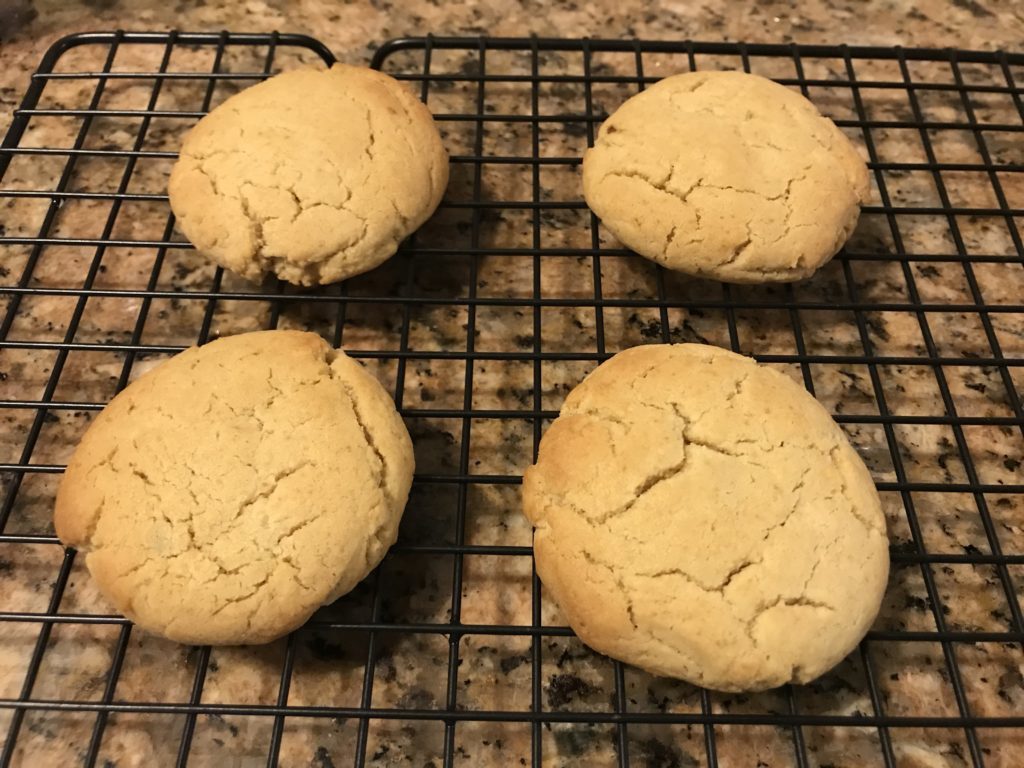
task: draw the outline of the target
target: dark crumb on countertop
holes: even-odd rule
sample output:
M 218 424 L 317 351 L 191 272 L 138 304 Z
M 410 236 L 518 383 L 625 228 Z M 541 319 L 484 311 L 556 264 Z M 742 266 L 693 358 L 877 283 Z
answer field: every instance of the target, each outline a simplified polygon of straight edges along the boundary
M 378 669 L 383 669 L 383 673 L 380 679 L 387 683 L 394 682 L 397 678 L 397 669 L 389 652 L 383 651 L 379 653 L 376 664 Z
M 413 709 L 420 710 L 436 708 L 437 703 L 433 694 L 423 689 L 418 688 L 414 688 L 405 692 L 398 700 L 398 707 L 404 709 Z
M 975 0 L 952 0 L 952 4 L 967 11 L 977 18 L 994 16 L 994 13 Z
M 214 713 L 209 713 L 206 716 L 209 721 L 219 728 L 227 728 L 232 737 L 237 737 L 239 733 L 239 729 L 236 724 L 227 722 L 220 714 Z
M 584 698 L 594 693 L 596 689 L 591 685 L 574 674 L 556 674 L 551 677 L 548 684 L 547 696 L 549 705 L 553 708 L 564 706 L 568 704 L 576 698 Z
M 548 646 L 548 650 L 553 653 L 561 648 L 561 652 L 556 662 L 556 666 L 560 669 L 563 669 L 567 663 L 587 658 L 591 656 L 591 652 L 585 649 L 583 646 L 577 645 L 575 650 L 570 646 L 562 647 L 560 643 L 556 642 L 551 642 Z
M 500 662 L 500 668 L 502 673 L 506 675 L 522 665 L 529 662 L 529 655 L 525 653 L 503 658 Z
M 698 765 L 697 761 L 690 755 L 682 752 L 674 746 L 663 742 L 655 738 L 651 738 L 638 743 L 639 753 L 644 768 L 692 768 Z
M 670 701 L 669 697 L 663 695 L 659 697 L 651 688 L 647 688 L 647 703 L 656 708 L 661 712 L 665 712 Z
M 709 343 L 708 339 L 699 333 L 693 328 L 687 318 L 682 324 L 670 326 L 668 332 L 668 341 L 672 343 L 688 342 Z M 635 312 L 629 318 L 629 323 L 638 326 L 641 335 L 644 339 L 654 342 L 661 342 L 665 340 L 662 323 L 657 318 L 647 321 L 641 320 Z
M 916 550 L 916 546 L 912 540 L 903 540 L 890 544 L 890 553 L 895 554 L 913 554 Z
M 870 329 L 877 337 L 883 341 L 891 341 L 891 336 L 883 320 L 875 317 L 871 317 L 866 321 Z
M 584 725 L 577 725 L 558 729 L 553 732 L 557 748 L 557 754 L 561 757 L 578 757 L 595 748 L 596 734 L 591 726 Z
M 925 612 L 930 610 L 928 600 L 919 596 L 911 595 L 906 595 L 904 607 L 908 609 Z
M 193 669 L 200 660 L 202 648 L 198 646 L 182 646 L 181 651 L 186 668 Z M 141 646 L 141 640 L 136 644 Z
M 998 695 L 1007 702 L 1014 703 L 1014 698 L 1011 694 L 1011 691 L 1017 694 L 1019 700 L 1022 691 L 1024 691 L 1024 676 L 1019 669 L 1010 669 L 1000 676 L 998 682 L 999 684 Z
M 323 746 L 318 746 L 315 752 L 311 765 L 315 768 L 335 768 L 335 764 L 331 758 L 329 751 Z
M 47 725 L 45 721 L 33 720 L 28 723 L 28 730 L 32 733 L 42 736 L 47 739 L 52 739 L 56 738 L 57 734 L 54 730 Z

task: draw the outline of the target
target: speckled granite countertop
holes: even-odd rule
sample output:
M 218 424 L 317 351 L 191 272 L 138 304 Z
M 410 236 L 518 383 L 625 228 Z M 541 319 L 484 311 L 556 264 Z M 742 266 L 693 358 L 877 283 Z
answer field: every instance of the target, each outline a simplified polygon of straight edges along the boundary
M 377 45 L 391 38 L 424 34 L 518 36 L 532 33 L 549 36 L 635 37 L 645 39 L 676 39 L 892 45 L 978 49 L 1014 49 L 1024 38 L 1024 8 L 1011 0 L 884 0 L 865 4 L 857 0 L 808 0 L 799 4 L 745 0 L 724 5 L 714 0 L 644 2 L 640 0 L 570 0 L 566 2 L 507 2 L 503 0 L 457 3 L 428 0 L 338 3 L 327 0 L 203 0 L 193 3 L 156 0 L 64 2 L 57 0 L 5 0 L 0 3 L 0 125 L 3 130 L 42 52 L 59 36 L 84 30 L 121 28 L 139 30 L 164 29 L 305 32 L 323 41 L 342 62 L 365 63 Z
M 387 38 L 425 33 L 620 37 L 1013 49 L 1024 41 L 1024 5 L 996 0 L 895 0 L 870 5 L 834 0 L 790 4 L 693 2 L 445 3 L 222 2 L 15 2 L 0 3 L 0 130 L 4 130 L 40 56 L 55 38 L 75 31 L 117 28 L 303 32 L 319 38 L 342 60 L 363 64 Z M 870 668 L 886 715 L 958 716 L 960 708 L 940 643 L 879 640 L 812 685 L 748 696 L 712 694 L 625 668 L 622 693 L 631 712 L 786 713 L 847 716 L 875 711 L 866 680 Z M 288 705 L 360 706 L 368 634 L 320 627 L 262 648 L 213 650 L 202 690 L 202 704 L 275 704 L 286 656 L 293 663 Z M 1024 766 L 1024 734 L 1012 729 L 876 728 L 804 726 L 799 735 L 810 766 L 841 768 L 882 765 L 886 739 L 900 768 L 958 768 L 971 765 L 972 738 L 990 768 Z M 656 768 L 707 766 L 709 736 L 721 766 L 797 766 L 794 732 L 774 727 L 633 725 L 627 730 L 632 765 Z M 371 706 L 421 710 L 446 706 L 449 642 L 443 634 L 383 632 L 377 635 Z M 460 710 L 529 711 L 533 670 L 529 636 L 466 634 L 460 642 L 456 698 Z M 101 700 L 121 629 L 117 624 L 56 624 L 31 694 L 33 699 Z M 883 493 L 895 552 L 913 552 L 912 511 L 929 554 L 992 552 L 971 493 L 913 492 L 911 511 L 898 492 Z M 613 666 L 571 637 L 543 637 L 539 669 L 545 710 L 611 713 L 617 704 Z M 452 557 L 405 552 L 390 556 L 380 571 L 380 622 L 446 623 L 451 619 Z M 466 556 L 460 618 L 466 624 L 530 625 L 532 606 L 530 557 Z M 114 696 L 119 702 L 188 702 L 202 652 L 131 632 Z M 1024 660 L 1018 645 L 994 642 L 953 644 L 969 711 L 980 717 L 1015 716 L 1024 711 Z M 940 612 L 950 630 L 1008 632 L 1011 612 L 994 567 L 938 563 L 932 569 Z M 731 345 L 724 309 L 669 310 L 667 330 L 653 307 L 605 307 L 600 342 L 609 351 L 664 338 Z M 104 768 L 174 765 L 186 725 L 183 714 L 122 713 L 108 719 L 95 756 Z M 264 766 L 275 728 L 271 717 L 203 714 L 196 720 L 189 765 Z M 13 766 L 78 765 L 87 753 L 96 714 L 41 711 L 26 714 L 12 754 Z M 46 612 L 63 552 L 55 545 L 0 544 L 0 612 Z M 280 765 L 326 767 L 353 764 L 359 740 L 357 719 L 288 717 L 280 733 Z M 367 766 L 441 766 L 446 733 L 440 720 L 372 720 L 365 734 Z M 530 545 L 515 484 L 468 485 L 464 534 L 467 545 Z M 898 424 L 899 461 L 912 483 L 966 483 L 968 476 L 950 428 L 941 424 Z M 416 270 L 409 285 L 402 257 L 349 284 L 353 294 L 465 297 L 470 277 L 466 258 L 437 256 L 436 268 Z M 267 302 L 218 301 L 209 316 L 214 335 L 256 330 L 271 322 L 332 334 L 337 305 L 288 302 L 277 316 Z M 455 765 L 529 765 L 532 732 L 528 723 L 464 722 L 455 730 Z M 530 461 L 534 430 L 529 420 L 474 420 L 468 472 L 517 475 Z M 878 414 L 878 393 L 864 364 L 782 366 L 797 378 L 811 375 L 818 398 L 837 415 Z M 403 405 L 412 409 L 461 409 L 467 365 L 459 358 L 412 359 L 404 375 Z M 545 765 L 614 766 L 616 727 L 565 724 L 540 729 Z M 979 425 L 963 430 L 980 483 L 1020 484 L 1024 447 L 1017 428 Z M 102 350 L 69 354 L 53 398 L 70 402 L 103 402 L 112 396 L 126 356 Z M 877 631 L 936 631 L 934 615 L 918 564 L 896 563 Z M 534 365 L 495 359 L 474 364 L 474 409 L 533 409 Z M 996 367 L 966 365 L 941 368 L 959 415 L 1013 417 L 1005 383 Z M 402 542 L 453 544 L 457 485 L 417 484 L 403 525 Z M 945 410 L 930 366 L 880 366 L 881 386 L 890 413 L 941 417 Z M 56 474 L 3 477 L 4 498 L 15 493 L 5 534 L 49 535 Z M 467 305 L 422 303 L 410 309 L 410 350 L 465 351 Z M 480 305 L 475 312 L 476 350 L 532 350 L 536 328 L 529 306 Z M 461 419 L 409 418 L 420 474 L 460 472 Z M 397 303 L 349 303 L 342 342 L 356 350 L 396 349 L 402 321 Z M 46 349 L 0 349 L 0 400 L 38 400 L 49 379 L 55 355 Z M 150 305 L 143 345 L 193 344 L 209 308 L 204 300 L 157 299 Z M 803 343 L 811 354 L 856 356 L 865 350 L 851 311 L 801 310 Z M 763 354 L 795 353 L 792 318 L 783 310 L 732 311 L 740 350 Z M 945 358 L 985 357 L 992 353 L 977 314 L 935 311 L 926 316 L 931 341 Z M 545 352 L 595 351 L 599 342 L 592 307 L 544 308 L 540 341 Z M 74 340 L 101 343 L 129 341 L 137 323 L 139 299 L 90 298 Z M 23 300 L 7 338 L 47 342 L 62 340 L 75 298 L 51 296 Z M 912 312 L 865 312 L 876 354 L 915 358 L 927 354 L 921 321 Z M 38 623 L 0 623 L 0 699 L 18 697 L 39 630 Z M 533 260 L 493 255 L 477 261 L 476 294 L 482 297 L 532 297 Z M 961 266 L 938 260 L 911 262 L 909 278 L 922 301 L 940 304 L 973 302 Z M 92 414 L 64 408 L 46 416 L 30 462 L 63 464 Z M 604 259 L 599 269 L 605 299 L 657 296 L 657 273 L 639 258 Z M 851 272 L 863 301 L 908 302 L 908 276 L 895 261 L 852 261 Z M 586 300 L 595 294 L 590 258 L 570 256 L 541 263 L 543 296 Z M 105 256 L 96 287 L 144 289 L 153 269 L 153 250 L 123 247 Z M 1020 494 L 993 492 L 983 497 L 1003 553 L 1024 554 L 1024 505 Z M 41 257 L 31 284 L 56 288 L 80 286 L 95 249 L 67 248 Z M 209 290 L 214 270 L 192 251 L 171 249 L 157 276 L 157 289 Z M 1014 246 L 1001 217 L 961 216 L 958 229 L 968 253 L 1014 255 Z M 510 209 L 479 222 L 479 246 L 530 247 L 534 233 L 528 211 Z M 972 274 L 987 303 L 1021 303 L 1024 283 L 1019 266 L 980 261 Z M 544 211 L 544 247 L 590 248 L 588 216 L 569 208 Z M 844 425 L 879 482 L 893 482 L 897 472 L 880 424 Z M 50 234 L 57 237 L 97 237 L 108 210 L 94 200 L 65 204 Z M 593 363 L 555 360 L 542 363 L 540 404 L 553 410 Z M 902 223 L 903 248 L 911 254 L 950 253 L 953 246 L 940 216 Z M 150 200 L 119 216 L 112 237 L 161 239 L 167 203 Z M 929 174 L 895 170 L 884 177 L 896 206 L 939 206 Z M 417 235 L 420 246 L 468 246 L 471 227 L 464 211 L 444 210 Z M 35 236 L 47 200 L 0 199 L 0 232 Z M 0 462 L 19 462 L 35 411 L 0 408 Z M 13 161 L 3 187 L 51 189 L 64 157 Z M 846 280 L 838 261 L 793 289 L 792 297 L 809 303 L 843 300 Z M 78 560 L 58 610 L 62 613 L 109 613 Z M 529 200 L 531 178 L 488 165 L 479 182 L 490 200 Z M 316 618 L 351 623 L 371 621 L 375 577 Z M 882 161 L 923 162 L 921 142 L 910 132 L 882 129 L 873 135 Z M 930 139 L 941 163 L 980 163 L 969 131 L 939 131 Z M 1024 315 L 1007 312 L 990 314 L 992 330 L 1006 357 L 1024 358 Z M 996 206 L 984 173 L 948 178 L 954 205 Z M 532 135 L 511 123 L 487 129 L 485 152 L 530 155 Z M 849 248 L 865 252 L 892 252 L 886 217 L 865 215 Z M 572 125 L 540 136 L 542 155 L 579 155 L 586 131 Z M 79 162 L 73 189 L 112 191 L 119 179 L 103 161 Z M 34 120 L 23 146 L 70 146 L 72 125 Z M 719 302 L 726 296 L 719 284 L 667 276 L 669 295 Z M 574 169 L 545 169 L 543 200 L 579 199 Z M 878 90 L 866 100 L 872 119 L 907 119 L 904 94 Z M 160 108 L 197 109 L 203 84 L 168 82 Z M 542 94 L 541 112 L 579 112 L 581 92 L 569 83 Z M 992 134 L 988 146 L 995 163 L 1024 163 L 1019 134 Z M 169 164 L 161 161 L 137 167 L 130 189 L 162 193 Z M 41 105 L 79 106 L 91 87 L 70 82 L 48 86 Z M 112 119 L 96 127 L 94 147 L 123 147 L 135 139 L 131 127 Z M 438 85 L 429 102 L 436 112 L 466 111 L 471 92 Z M 26 248 L 0 245 L 0 284 L 16 283 L 25 263 Z M 146 139 L 146 149 L 176 150 L 181 128 L 155 120 Z M 523 91 L 489 86 L 489 111 L 522 113 Z M 981 121 L 1019 124 L 1014 107 L 993 99 L 976 105 Z M 732 288 L 731 301 L 770 301 L 791 297 L 783 287 Z M 446 125 L 445 139 L 454 154 L 472 152 L 472 123 Z M 921 102 L 931 120 L 957 120 L 956 93 Z M 812 93 L 822 110 L 839 119 L 855 114 L 842 93 Z M 105 107 L 137 108 L 150 89 L 113 88 Z M 1011 207 L 1024 208 L 1024 179 L 1018 173 L 1000 175 Z M 610 110 L 629 93 L 612 85 L 594 88 L 595 106 Z M 552 72 L 579 72 L 579 57 L 550 53 L 542 63 Z M 595 72 L 632 75 L 630 59 L 594 58 Z M 473 179 L 454 172 L 448 200 L 470 200 Z M 525 73 L 523 59 L 494 55 L 487 71 Z M 657 54 L 646 59 L 647 75 L 673 72 L 681 62 Z M 153 52 L 124 51 L 117 66 L 153 66 Z M 471 72 L 472 63 L 456 54 L 435 61 L 438 70 Z M 97 69 L 96 52 L 78 48 L 68 68 Z M 899 79 L 884 62 L 859 68 L 862 78 Z M 208 67 L 208 52 L 182 53 L 176 68 Z M 370 366 L 393 390 L 397 364 L 381 359 Z M 808 62 L 809 77 L 837 77 L 833 61 Z M 259 68 L 258 51 L 232 61 L 237 71 Z M 544 600 L 544 624 L 564 625 L 556 607 Z M 395 56 L 390 67 L 415 72 L 415 57 Z M 144 354 L 130 370 L 134 377 L 160 358 Z M 12 711 L 0 707 L 0 734 L 7 734 Z M 224 290 L 247 290 L 246 283 L 227 275 Z M 1018 595 L 1024 595 L 1024 572 L 1012 566 Z M 922 65 L 915 78 L 949 77 Z

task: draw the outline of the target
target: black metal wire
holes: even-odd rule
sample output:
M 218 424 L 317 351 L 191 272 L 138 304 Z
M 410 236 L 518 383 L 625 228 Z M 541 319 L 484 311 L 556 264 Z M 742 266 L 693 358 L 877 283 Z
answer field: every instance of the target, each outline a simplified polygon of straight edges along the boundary
M 319 308 L 333 316 L 331 342 L 341 345 L 359 309 L 388 307 L 400 321 L 391 346 L 347 346 L 357 359 L 395 362 L 395 401 L 405 418 L 421 422 L 455 420 L 458 448 L 451 472 L 422 471 L 415 478 L 420 489 L 454 488 L 451 535 L 442 544 L 401 539 L 389 556 L 435 557 L 451 565 L 450 613 L 445 621 L 414 621 L 387 615 L 385 597 L 395 588 L 382 566 L 369 579 L 367 614 L 357 621 L 316 616 L 286 643 L 273 704 L 203 701 L 212 661 L 209 647 L 194 652 L 191 691 L 183 702 L 125 701 L 117 692 L 133 628 L 122 616 L 60 610 L 76 553 L 68 551 L 60 561 L 45 610 L 0 610 L 0 628 L 26 624 L 38 630 L 19 693 L 0 702 L 12 714 L 0 758 L 0 768 L 13 764 L 29 712 L 75 712 L 95 715 L 91 733 L 80 746 L 83 765 L 98 765 L 111 716 L 125 713 L 178 715 L 184 724 L 174 760 L 179 767 L 191 764 L 198 718 L 237 715 L 270 719 L 267 766 L 280 762 L 287 721 L 295 717 L 355 720 L 354 765 L 365 766 L 375 722 L 433 721 L 443 728 L 440 762 L 455 765 L 466 723 L 522 723 L 529 728 L 529 762 L 536 766 L 552 759 L 544 742 L 552 727 L 607 727 L 618 766 L 637 763 L 639 728 L 661 727 L 669 744 L 673 725 L 701 728 L 704 764 L 719 766 L 721 726 L 781 728 L 799 767 L 817 764 L 809 729 L 874 729 L 880 765 L 895 766 L 899 733 L 908 727 L 961 732 L 971 766 L 985 765 L 988 728 L 1024 729 L 1024 715 L 987 717 L 972 700 L 957 649 L 976 643 L 999 643 L 1020 655 L 1024 626 L 1017 583 L 1024 556 L 1003 541 L 988 497 L 1024 495 L 1024 482 L 993 482 L 979 471 L 967 430 L 987 426 L 1024 439 L 1024 416 L 1018 384 L 1024 357 L 1000 340 L 999 322 L 1024 318 L 1024 299 L 996 302 L 984 294 L 979 271 L 997 269 L 1008 284 L 1024 287 L 1024 249 L 1007 178 L 1024 172 L 1024 163 L 997 159 L 990 143 L 995 130 L 1024 140 L 1024 101 L 1012 68 L 1024 66 L 1024 54 L 898 48 L 523 38 L 415 38 L 392 41 L 378 49 L 371 64 L 415 85 L 428 104 L 433 92 L 462 87 L 467 95 L 458 111 L 435 110 L 442 128 L 471 128 L 469 152 L 451 157 L 468 179 L 468 200 L 451 191 L 440 211 L 468 215 L 468 239 L 459 245 L 414 236 L 400 248 L 401 280 L 393 285 L 347 283 L 314 291 L 295 291 L 279 281 L 237 289 L 218 268 L 205 283 L 179 290 L 164 288 L 168 257 L 192 247 L 174 236 L 174 220 L 168 209 L 159 241 L 112 236 L 123 205 L 166 205 L 165 189 L 138 189 L 131 183 L 137 163 L 172 160 L 176 153 L 146 148 L 147 131 L 155 119 L 189 125 L 210 108 L 216 87 L 246 85 L 269 76 L 281 51 L 303 49 L 331 64 L 334 58 L 322 44 L 304 36 L 120 32 L 77 35 L 60 41 L 44 56 L 0 149 L 0 201 L 49 201 L 36 235 L 0 233 L 0 248 L 27 247 L 24 269 L 1 286 L 0 352 L 46 352 L 54 356 L 40 393 L 0 396 L 0 415 L 29 414 L 17 460 L 0 462 L 5 485 L 0 511 L 0 547 L 59 547 L 53 534 L 8 530 L 27 477 L 61 474 L 64 465 L 32 457 L 53 414 L 97 412 L 105 401 L 59 395 L 68 356 L 92 351 L 122 358 L 114 391 L 124 388 L 140 355 L 179 352 L 181 345 L 150 343 L 146 331 L 161 324 L 154 303 L 172 301 L 202 308 L 196 342 L 208 341 L 227 302 L 263 302 L 271 328 L 292 308 Z M 870 714 L 813 714 L 806 709 L 810 689 L 784 688 L 781 709 L 741 715 L 720 708 L 712 692 L 698 691 L 696 712 L 652 712 L 633 704 L 632 671 L 618 662 L 609 666 L 609 711 L 569 711 L 545 705 L 545 642 L 573 636 L 570 629 L 543 623 L 543 589 L 532 572 L 529 622 L 505 625 L 468 622 L 462 616 L 466 556 L 530 558 L 532 547 L 512 543 L 478 544 L 466 541 L 469 492 L 474 485 L 516 486 L 520 475 L 475 471 L 474 426 L 488 420 L 530 426 L 534 457 L 545 421 L 557 415 L 544 401 L 546 363 L 596 364 L 614 353 L 606 325 L 613 314 L 630 310 L 657 318 L 648 339 L 676 341 L 673 319 L 680 313 L 720 315 L 729 345 L 767 363 L 796 366 L 807 389 L 815 392 L 818 365 L 865 368 L 878 413 L 836 413 L 839 424 L 880 430 L 893 476 L 876 484 L 901 501 L 911 541 L 891 552 L 894 569 L 917 570 L 935 630 L 871 630 L 859 651 Z M 635 92 L 656 81 L 644 59 L 653 54 L 672 57 L 678 70 L 697 69 L 700 56 L 728 56 L 748 72 L 763 61 L 789 62 L 796 77 L 778 78 L 813 99 L 819 87 L 848 93 L 854 111 L 836 123 L 862 136 L 880 199 L 863 213 L 885 223 L 893 246 L 886 251 L 853 247 L 836 258 L 840 293 L 811 299 L 799 285 L 761 292 L 714 286 L 683 296 L 666 270 L 652 267 L 653 289 L 612 296 L 604 271 L 632 254 L 601 243 L 600 223 L 581 200 L 547 200 L 543 174 L 549 169 L 576 169 L 579 155 L 541 156 L 541 131 L 562 126 L 591 142 L 610 104 L 598 104 L 594 89 L 612 84 Z M 463 640 L 469 636 L 522 638 L 529 642 L 530 704 L 525 711 L 474 710 L 461 698 Z M 366 636 L 366 657 L 356 706 L 327 701 L 301 707 L 289 701 L 304 632 L 337 632 Z M 447 638 L 445 688 L 437 706 L 375 707 L 374 687 L 385 639 L 422 635 Z M 98 699 L 43 698 L 34 692 L 56 626 L 118 627 Z M 881 644 L 937 645 L 956 713 L 895 714 L 878 669 Z M 951 628 L 934 569 L 954 566 L 991 569 L 1009 615 L 1003 629 Z M 929 551 L 919 493 L 966 494 L 975 504 L 986 550 Z M 899 429 L 926 425 L 949 431 L 951 455 L 964 467 L 962 479 L 920 480 L 909 475 Z M 483 408 L 476 403 L 477 368 L 491 363 L 521 363 L 529 369 L 533 389 L 513 408 Z M 410 365 L 463 364 L 459 406 L 431 407 L 409 401 Z M 421 349 L 410 334 L 417 311 L 444 307 L 465 316 L 465 348 Z M 86 305 L 93 298 L 137 302 L 131 329 L 108 343 L 79 338 Z M 986 371 L 1003 388 L 1004 414 L 962 414 L 950 383 L 952 372 Z M 570 351 L 545 351 L 544 310 L 585 310 L 593 315 L 592 347 Z M 929 414 L 901 414 L 885 384 L 894 366 L 933 377 L 939 398 Z M 515 351 L 486 350 L 476 337 L 484 311 L 520 311 L 533 335 Z M 152 251 L 153 262 L 142 289 L 96 284 L 111 248 Z M 531 275 L 529 290 L 515 297 L 478 293 L 481 265 L 494 256 L 520 259 Z M 66 328 L 50 340 L 22 337 L 14 328 L 27 313 L 24 302 L 46 297 L 69 302 Z M 879 312 L 898 313 L 914 322 L 923 342 L 912 354 L 879 352 L 870 323 Z M 71 248 L 90 254 L 81 287 L 54 287 L 36 283 L 42 255 Z M 69 201 L 97 201 L 111 204 L 99 238 L 55 231 L 58 212 Z M 441 257 L 459 257 L 468 265 L 468 282 L 454 295 L 418 295 L 415 281 Z M 13 189 L 3 181 L 13 159 L 58 159 L 65 164 L 52 189 Z M 784 315 L 795 353 L 766 352 L 745 336 L 739 317 L 767 318 L 772 312 Z M 852 318 L 856 344 L 837 355 L 814 349 L 816 314 L 843 311 Z M 542 271 L 589 258 L 593 295 L 553 296 L 542 282 Z M 966 245 L 961 224 L 972 217 L 999 221 L 1008 229 L 1011 251 L 974 254 Z M 580 210 L 590 231 L 587 247 L 548 247 L 546 214 Z M 957 299 L 924 297 L 914 267 L 957 266 L 968 290 Z M 519 165 L 529 174 L 529 200 L 493 199 L 483 180 L 486 168 Z M 953 205 L 944 173 L 969 171 L 988 180 L 996 205 Z M 54 117 L 81 120 L 70 147 L 22 146 L 32 122 Z M 914 217 L 941 220 L 951 234 L 952 253 L 907 253 Z M 921 140 L 925 162 L 895 162 L 878 154 L 878 130 L 909 129 Z M 968 355 L 949 352 L 936 339 L 937 318 L 959 314 L 981 329 Z M 938 205 L 906 205 L 889 191 L 892 174 L 926 173 L 937 189 Z M 528 216 L 529 245 L 495 245 L 484 237 L 489 218 L 516 211 Z M 115 191 L 71 187 L 79 164 L 93 160 L 120 162 Z M 868 300 L 863 273 L 890 265 L 904 280 L 906 299 Z M 136 121 L 131 149 L 87 145 L 99 119 Z M 39 106 L 47 83 L 80 83 L 93 88 L 87 107 Z M 145 109 L 105 108 L 104 95 L 110 83 L 144 84 L 152 90 Z M 583 111 L 542 115 L 539 95 L 551 86 L 581 87 Z M 943 162 L 934 148 L 948 130 L 971 136 L 981 162 Z M 529 155 L 489 153 L 499 123 L 529 126 Z M 135 45 L 163 46 L 160 67 L 131 70 L 112 66 L 119 51 Z M 213 51 L 212 71 L 170 71 L 171 53 L 184 45 Z M 161 89 L 179 81 L 205 85 L 201 103 L 161 108 Z M 905 94 L 911 119 L 879 119 L 867 109 L 876 94 Z M 102 50 L 105 64 L 96 71 L 58 71 L 67 52 L 83 46 Z M 980 120 L 976 99 L 987 94 L 1013 102 L 1019 122 Z M 519 111 L 490 112 L 492 90 L 503 83 L 530 88 Z M 932 120 L 921 100 L 934 92 L 959 100 L 964 118 Z M 265 51 L 264 64 L 232 73 L 223 67 L 225 55 L 241 45 Z M 508 75 L 488 62 L 507 50 L 525 55 L 528 71 Z M 910 65 L 921 61 L 948 67 L 947 82 L 916 81 Z M 865 79 L 857 68 L 871 61 L 891 62 L 899 78 Z M 632 59 L 632 71 L 609 73 L 594 61 L 612 52 Z M 968 83 L 966 65 L 983 65 L 998 73 L 1002 82 Z M 804 64 L 811 58 L 831 60 L 835 78 L 807 77 Z M 548 72 L 551 54 L 574 54 L 583 66 Z M 453 72 L 437 63 L 442 52 L 460 52 L 466 65 Z
M 532 169 L 531 185 L 535 206 L 532 210 L 532 247 L 538 252 L 533 258 L 532 295 L 536 302 L 532 309 L 533 333 L 532 346 L 534 353 L 539 355 L 542 350 L 542 315 L 540 301 L 542 294 L 541 266 L 540 255 L 542 238 L 540 165 L 535 165 Z M 538 633 L 543 621 L 542 586 L 534 563 L 531 572 L 531 629 L 536 632 L 531 638 L 530 656 L 532 679 L 540 680 L 543 674 L 542 667 L 543 659 L 542 636 Z M 539 51 L 534 40 L 531 46 L 531 114 L 539 116 Z M 531 724 L 531 759 L 534 766 L 543 764 L 543 737 L 540 721 Z M 537 358 L 533 362 L 533 406 L 536 411 L 542 411 L 543 375 L 541 361 Z M 531 460 L 536 462 L 542 431 L 542 425 L 540 419 L 534 419 L 533 424 Z M 531 712 L 543 712 L 542 686 L 534 685 L 531 690 Z M 540 157 L 540 123 L 533 123 L 531 135 L 532 155 Z

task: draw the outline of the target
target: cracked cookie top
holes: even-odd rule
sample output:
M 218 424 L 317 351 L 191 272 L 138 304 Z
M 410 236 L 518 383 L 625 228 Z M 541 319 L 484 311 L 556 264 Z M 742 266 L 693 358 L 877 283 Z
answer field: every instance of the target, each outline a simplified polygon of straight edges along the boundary
M 879 610 L 888 575 L 888 542 L 879 498 L 867 468 L 823 407 L 801 387 L 782 374 L 739 355 L 710 346 L 685 344 L 642 346 L 623 351 L 600 366 L 569 394 L 560 414 L 541 440 L 538 461 L 524 474 L 523 510 L 535 527 L 534 548 L 538 575 L 581 639 L 596 650 L 654 672 L 720 690 L 745 691 L 813 680 L 839 662 L 864 636 Z
M 583 189 L 587 203 L 605 225 L 628 248 L 667 267 L 687 273 L 732 282 L 791 281 L 807 277 L 834 256 L 852 233 L 869 190 L 868 170 L 854 147 L 844 134 L 801 95 L 767 79 L 740 72 L 699 72 L 670 76 L 629 99 L 603 123 L 594 146 L 583 157 Z
M 148 372 L 115 397 L 86 431 L 62 479 L 56 502 L 55 526 L 62 543 L 79 548 L 97 585 L 121 612 L 146 630 L 185 644 L 243 644 L 268 642 L 304 623 L 316 608 L 351 590 L 378 563 L 395 539 L 412 479 L 413 456 L 410 438 L 387 393 L 363 367 L 310 332 L 267 331 L 229 337 L 185 351 Z
M 448 159 L 429 110 L 395 79 L 371 69 L 337 64 L 325 71 L 300 70 L 283 73 L 234 95 L 199 121 L 186 137 L 169 181 L 170 203 L 182 231 L 201 253 L 228 269 L 254 281 L 271 271 L 288 282 L 304 285 L 331 283 L 367 271 L 394 255 L 399 242 L 421 225 L 438 206 L 448 181 Z

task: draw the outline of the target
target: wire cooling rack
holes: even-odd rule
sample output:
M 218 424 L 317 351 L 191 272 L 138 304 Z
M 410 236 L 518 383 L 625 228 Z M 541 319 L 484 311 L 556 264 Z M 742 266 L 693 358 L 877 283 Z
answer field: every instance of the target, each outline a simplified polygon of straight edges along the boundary
M 225 97 L 273 72 L 334 57 L 316 40 L 294 35 L 114 33 L 65 37 L 44 56 L 0 152 L 0 302 L 0 449 L 0 732 L 5 733 L 0 765 L 414 765 L 867 766 L 1024 764 L 1021 589 L 1024 552 L 1022 368 L 1024 364 L 1024 255 L 1019 228 L 1024 209 L 1023 55 L 946 50 L 531 39 L 405 39 L 378 48 L 372 64 L 410 83 L 432 107 L 452 156 L 451 186 L 438 214 L 383 267 L 340 285 L 302 292 L 272 280 L 255 287 L 205 263 L 176 232 L 165 196 L 166 177 L 185 129 Z M 796 377 L 831 410 L 868 462 L 885 502 L 894 569 L 882 615 L 858 651 L 818 682 L 748 696 L 724 695 L 657 678 L 591 653 L 574 638 L 533 573 L 529 529 L 519 513 L 519 478 L 566 392 L 601 359 L 635 343 L 703 340 L 741 351 Z M 56 483 L 76 440 L 95 413 L 140 371 L 181 348 L 220 335 L 274 326 L 314 329 L 362 360 L 391 388 L 417 444 L 418 473 L 398 544 L 368 581 L 285 640 L 260 649 L 185 648 L 137 633 L 96 594 L 80 562 L 53 537 L 50 517 Z M 742 68 L 769 76 L 806 94 L 863 148 L 873 175 L 873 197 L 848 248 L 812 279 L 792 286 L 729 286 L 681 277 L 635 257 L 604 233 L 579 196 L 578 164 L 602 119 L 624 99 L 665 74 L 700 68 Z

